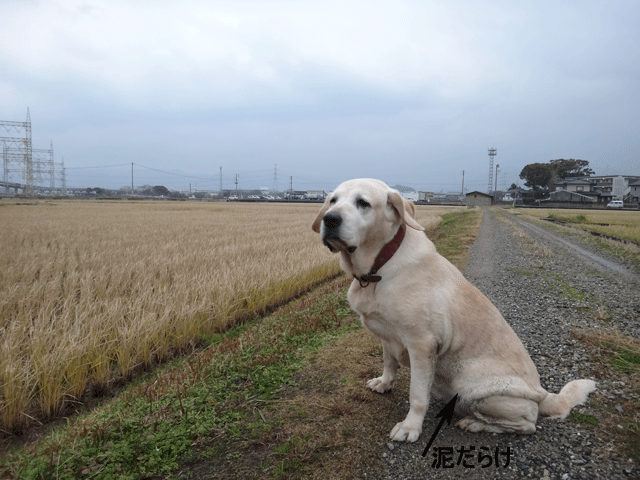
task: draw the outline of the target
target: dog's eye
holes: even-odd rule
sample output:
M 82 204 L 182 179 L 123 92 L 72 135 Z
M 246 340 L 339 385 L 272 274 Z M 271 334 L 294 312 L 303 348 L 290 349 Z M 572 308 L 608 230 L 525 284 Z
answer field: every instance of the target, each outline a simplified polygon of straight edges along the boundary
M 333 197 L 333 199 L 332 197 L 329 203 L 331 204 L 335 204 L 337 200 L 337 197 Z
M 368 202 L 363 199 L 358 199 L 356 203 L 357 207 L 365 209 L 371 207 L 371 206 Z

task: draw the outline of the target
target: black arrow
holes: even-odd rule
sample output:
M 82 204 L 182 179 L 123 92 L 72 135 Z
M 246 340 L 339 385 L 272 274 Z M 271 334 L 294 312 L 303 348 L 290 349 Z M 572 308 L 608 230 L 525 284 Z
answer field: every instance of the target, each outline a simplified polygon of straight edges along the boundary
M 438 433 L 446 420 L 450 426 L 450 424 L 454 413 L 455 405 L 458 397 L 457 393 L 442 410 L 437 414 L 435 418 L 442 417 L 440 422 L 435 430 L 422 454 L 424 458 L 432 445 Z

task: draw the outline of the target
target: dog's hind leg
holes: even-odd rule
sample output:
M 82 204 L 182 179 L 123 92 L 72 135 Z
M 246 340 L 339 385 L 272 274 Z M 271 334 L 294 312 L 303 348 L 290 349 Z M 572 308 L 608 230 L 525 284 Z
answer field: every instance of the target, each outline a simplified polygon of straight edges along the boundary
M 462 429 L 473 432 L 484 431 L 498 433 L 508 433 L 531 434 L 537 430 L 535 426 L 538 415 L 538 405 L 535 401 L 522 398 L 497 395 L 474 402 L 469 415 L 457 422 L 457 426 Z

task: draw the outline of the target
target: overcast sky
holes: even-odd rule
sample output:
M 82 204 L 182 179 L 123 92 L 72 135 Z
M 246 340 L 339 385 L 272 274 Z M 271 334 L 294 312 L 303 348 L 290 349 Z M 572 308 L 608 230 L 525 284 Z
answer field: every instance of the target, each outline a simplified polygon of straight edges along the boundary
M 29 107 L 34 148 L 48 148 L 53 141 L 56 163 L 64 157 L 68 186 L 130 186 L 133 161 L 135 184 L 162 184 L 172 188 L 219 189 L 221 168 L 224 187 L 243 188 L 273 187 L 276 163 L 278 189 L 288 188 L 292 176 L 294 189 L 330 189 L 350 178 L 371 177 L 421 190 L 452 191 L 461 189 L 463 169 L 466 189 L 487 191 L 489 169 L 488 147 L 497 148 L 498 189 L 522 182 L 518 176 L 525 164 L 561 158 L 587 159 L 596 174 L 640 174 L 640 1 L 616 1 L 386 1 L 324 0 L 320 2 L 253 0 L 219 1 L 123 1 L 1 0 L 0 5 L 0 120 L 24 121 Z

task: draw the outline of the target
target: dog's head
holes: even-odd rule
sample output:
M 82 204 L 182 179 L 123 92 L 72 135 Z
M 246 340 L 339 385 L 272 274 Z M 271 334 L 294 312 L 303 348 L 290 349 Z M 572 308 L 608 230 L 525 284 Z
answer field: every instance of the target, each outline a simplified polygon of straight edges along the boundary
M 415 208 L 412 202 L 404 200 L 398 192 L 379 180 L 367 179 L 358 179 L 343 182 L 327 198 L 312 226 L 313 230 L 321 235 L 324 244 L 332 251 L 340 251 L 352 254 L 358 249 L 364 247 L 375 250 L 381 248 L 393 238 L 399 225 L 403 222 L 408 226 L 417 230 L 425 230 L 414 220 Z

